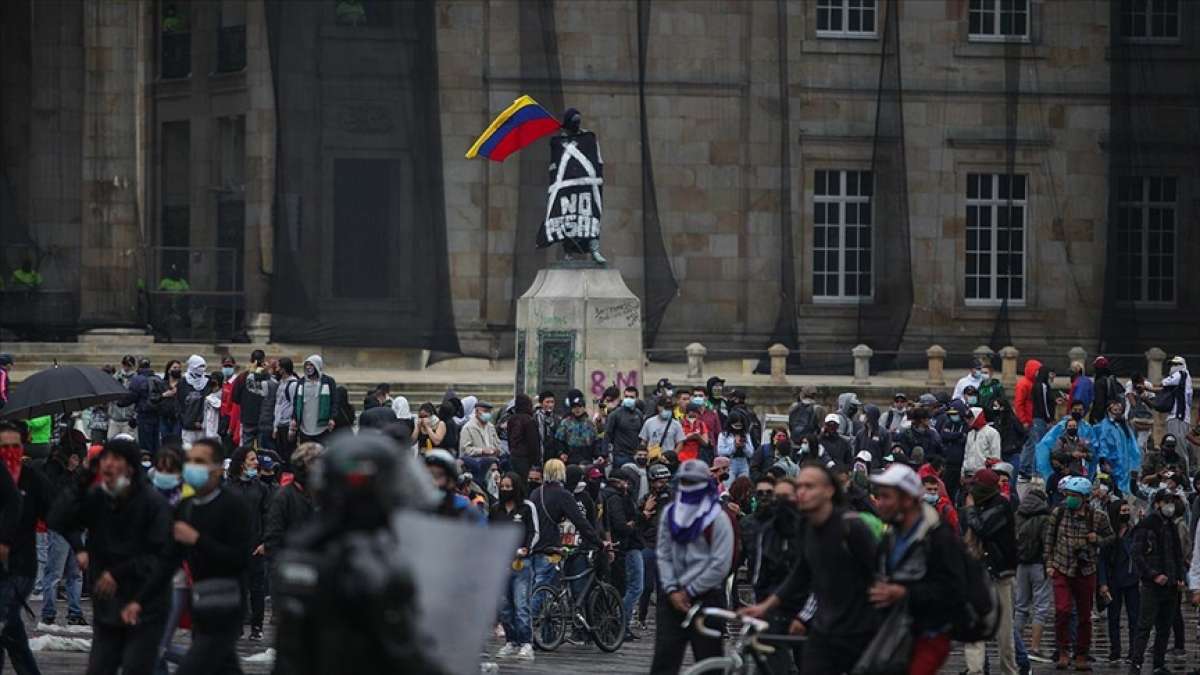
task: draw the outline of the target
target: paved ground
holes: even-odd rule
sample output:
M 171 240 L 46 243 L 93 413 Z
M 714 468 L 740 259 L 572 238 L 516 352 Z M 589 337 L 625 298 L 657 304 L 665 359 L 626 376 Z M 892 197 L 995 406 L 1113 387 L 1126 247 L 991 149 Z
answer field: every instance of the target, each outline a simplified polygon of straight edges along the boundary
M 499 673 L 504 675 L 564 673 L 592 674 L 643 673 L 648 671 L 653 649 L 653 636 L 649 633 L 644 639 L 624 645 L 616 654 L 605 654 L 592 645 L 565 645 L 554 653 L 539 653 L 533 663 L 506 660 L 497 663 Z M 54 651 L 38 651 L 34 654 L 44 675 L 75 675 L 84 671 L 88 654 L 78 651 L 59 651 L 65 645 L 57 644 Z M 1200 665 L 1200 651 L 1196 647 L 1195 618 L 1188 613 L 1188 649 L 1186 655 L 1173 655 L 1167 660 L 1172 672 L 1183 673 Z M 90 639 L 90 633 L 70 632 L 61 624 L 51 631 L 37 629 L 33 623 L 26 622 L 35 645 L 44 640 L 46 635 Z M 1095 622 L 1095 654 L 1107 657 L 1109 643 L 1105 620 Z M 262 643 L 239 642 L 238 649 L 242 658 L 260 654 L 270 646 L 271 632 L 268 628 L 267 641 Z M 958 673 L 965 670 L 961 647 L 956 647 L 943 673 Z M 1110 666 L 1103 660 L 1094 664 L 1094 672 L 1100 675 L 1123 675 L 1128 671 L 1125 665 Z M 266 663 L 244 662 L 243 669 L 247 675 L 269 673 L 271 667 Z M 1052 665 L 1034 664 L 1034 673 L 1055 673 Z M 494 637 L 489 643 L 489 654 L 493 654 L 503 642 Z M 180 633 L 181 641 L 186 642 L 186 633 Z M 495 662 L 488 655 L 483 662 Z M 90 607 L 85 607 L 85 611 L 90 617 Z M 1144 671 L 1147 675 L 1151 672 L 1148 666 Z

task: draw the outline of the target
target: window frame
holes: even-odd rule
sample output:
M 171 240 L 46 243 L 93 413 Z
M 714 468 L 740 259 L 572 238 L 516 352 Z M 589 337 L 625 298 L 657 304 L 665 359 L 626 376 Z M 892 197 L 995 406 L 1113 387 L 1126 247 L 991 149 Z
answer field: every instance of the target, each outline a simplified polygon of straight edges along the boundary
M 1175 9 L 1175 19 L 1176 35 L 1172 37 L 1153 36 L 1149 34 L 1152 23 L 1152 18 L 1154 14 L 1152 6 L 1159 3 L 1166 2 L 1166 0 L 1146 0 L 1147 10 L 1144 15 L 1146 20 L 1147 35 L 1138 36 L 1125 34 L 1123 30 L 1125 15 L 1135 13 L 1125 11 L 1131 6 L 1131 0 L 1120 0 L 1120 4 L 1118 20 L 1117 32 L 1121 42 L 1129 44 L 1178 44 L 1182 43 L 1183 27 L 1183 18 L 1184 8 L 1180 2 L 1176 0 Z
M 823 39 L 875 40 L 879 38 L 880 10 L 880 0 L 816 0 L 814 7 L 813 24 L 817 38 Z M 854 9 L 860 12 L 870 9 L 873 13 L 872 31 L 850 31 L 849 26 L 850 6 L 851 2 L 861 2 L 865 6 Z M 819 17 L 822 10 L 834 11 L 841 11 L 843 28 L 838 30 L 821 29 L 819 25 Z M 873 6 L 866 7 L 867 3 Z
M 1179 239 L 1181 232 L 1180 223 L 1181 200 L 1180 189 L 1181 181 L 1178 175 L 1141 173 L 1136 175 L 1125 175 L 1117 177 L 1118 187 L 1114 197 L 1118 221 L 1113 232 L 1120 229 L 1120 211 L 1125 208 L 1136 208 L 1140 213 L 1140 219 L 1139 288 L 1138 297 L 1117 299 L 1120 305 L 1150 308 L 1167 309 L 1176 307 L 1179 301 L 1180 288 Z M 1173 245 L 1169 256 L 1170 264 L 1171 300 L 1148 300 L 1150 283 L 1149 264 L 1152 253 L 1150 249 L 1150 210 L 1170 207 L 1172 214 L 1171 233 Z M 1175 197 L 1174 201 L 1150 201 L 1151 180 L 1172 180 Z M 1121 200 L 1120 181 L 1138 180 L 1139 193 L 1137 201 Z M 1117 268 L 1118 284 L 1123 280 L 1120 254 L 1118 254 Z
M 965 14 L 967 41 L 973 43 L 1032 43 L 1034 31 L 1035 0 L 1010 0 L 1014 2 L 1025 1 L 1025 32 L 1021 35 L 1007 35 L 999 33 L 1003 11 L 1002 4 L 1005 0 L 977 0 L 981 3 L 993 3 L 992 8 L 986 11 L 991 14 L 996 32 L 992 33 L 972 33 L 970 27 L 973 10 L 970 4 L 976 0 L 967 0 L 967 6 Z
M 963 285 L 962 294 L 964 305 L 968 307 L 999 307 L 1005 303 L 1005 298 L 997 297 L 998 266 L 998 207 L 1019 206 L 1022 214 L 1021 231 L 1022 235 L 1021 262 L 1021 299 L 1007 298 L 1008 307 L 1026 307 L 1029 303 L 1030 218 L 1032 177 L 1031 173 L 1016 171 L 1009 175 L 1002 170 L 981 169 L 966 171 L 964 188 L 964 228 L 962 280 Z M 990 281 L 990 298 L 968 297 L 967 282 L 969 276 L 982 277 L 978 272 L 972 275 L 968 270 L 968 257 L 971 253 L 968 244 L 969 229 L 967 212 L 971 207 L 987 208 L 989 212 L 990 231 L 989 270 L 987 277 Z M 1011 182 L 1009 198 L 999 198 L 999 178 L 1006 175 L 1023 177 L 1025 190 L 1023 199 L 1011 199 Z M 970 182 L 972 175 L 990 179 L 991 197 L 970 197 Z
M 875 298 L 876 266 L 877 259 L 875 242 L 876 228 L 876 210 L 874 200 L 874 174 L 870 168 L 829 168 L 814 168 L 810 204 L 812 221 L 810 271 L 808 280 L 812 304 L 837 305 L 856 305 L 873 303 Z M 870 221 L 866 226 L 869 230 L 866 250 L 870 257 L 870 268 L 866 272 L 871 280 L 867 294 L 849 295 L 845 294 L 848 255 L 864 250 L 862 244 L 850 250 L 846 245 L 846 206 L 850 204 L 870 206 L 871 216 Z M 838 262 L 837 281 L 837 294 L 818 294 L 816 286 L 816 274 L 831 274 L 826 270 L 818 272 L 816 268 L 816 258 L 819 253 L 823 255 L 832 249 L 828 245 L 817 247 L 816 232 L 818 227 L 829 228 L 836 227 L 838 232 L 837 258 Z M 837 175 L 839 190 L 837 195 L 817 195 L 816 181 L 818 172 Z M 837 224 L 817 224 L 815 211 L 817 204 L 837 204 L 839 208 Z M 859 174 L 860 185 L 864 175 L 870 177 L 871 190 L 869 195 L 861 195 L 861 186 L 858 195 L 847 195 L 847 177 L 852 172 Z M 859 223 L 853 223 L 850 227 L 864 227 Z M 863 270 L 855 270 L 855 276 L 863 274 Z

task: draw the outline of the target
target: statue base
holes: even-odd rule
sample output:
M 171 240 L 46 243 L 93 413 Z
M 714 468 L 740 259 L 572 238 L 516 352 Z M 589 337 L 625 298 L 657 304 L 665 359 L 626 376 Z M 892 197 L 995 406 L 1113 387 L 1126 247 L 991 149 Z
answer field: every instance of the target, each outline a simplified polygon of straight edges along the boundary
M 561 402 L 570 389 L 580 389 L 588 399 L 599 398 L 607 386 L 643 388 L 642 320 L 640 299 L 629 290 L 618 271 L 590 261 L 563 260 L 539 271 L 529 290 L 518 300 L 516 323 L 516 391 L 535 396 L 542 391 L 552 391 Z

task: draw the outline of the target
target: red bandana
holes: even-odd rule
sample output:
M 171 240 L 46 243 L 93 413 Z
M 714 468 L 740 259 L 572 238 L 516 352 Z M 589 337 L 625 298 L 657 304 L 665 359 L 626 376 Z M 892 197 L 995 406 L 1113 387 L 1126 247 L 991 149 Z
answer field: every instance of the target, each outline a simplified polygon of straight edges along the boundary
M 4 463 L 15 483 L 19 482 L 22 466 L 23 448 L 18 446 L 0 448 L 0 458 Z

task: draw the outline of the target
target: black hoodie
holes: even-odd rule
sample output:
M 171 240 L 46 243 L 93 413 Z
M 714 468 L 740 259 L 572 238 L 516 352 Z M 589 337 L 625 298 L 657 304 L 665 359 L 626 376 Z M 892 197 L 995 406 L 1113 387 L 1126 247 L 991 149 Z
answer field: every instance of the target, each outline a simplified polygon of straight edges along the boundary
M 1032 392 L 1033 412 L 1033 418 L 1043 420 L 1052 425 L 1056 419 L 1055 411 L 1056 403 L 1055 398 L 1049 384 L 1049 374 L 1051 369 L 1043 365 L 1038 371 Z

